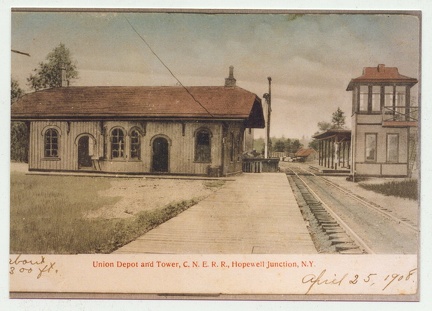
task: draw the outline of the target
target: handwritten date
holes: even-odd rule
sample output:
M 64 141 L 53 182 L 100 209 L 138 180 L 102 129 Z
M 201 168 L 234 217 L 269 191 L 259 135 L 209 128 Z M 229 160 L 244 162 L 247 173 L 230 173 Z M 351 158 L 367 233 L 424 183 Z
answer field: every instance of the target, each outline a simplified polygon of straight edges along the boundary
M 340 276 L 333 274 L 333 276 L 329 276 L 326 269 L 322 270 L 320 274 L 311 274 L 305 275 L 302 279 L 302 284 L 309 284 L 308 290 L 305 294 L 310 293 L 313 288 L 319 286 L 324 285 L 328 285 L 339 286 L 348 284 L 349 285 L 355 285 L 361 283 L 369 283 L 370 286 L 374 286 L 376 284 L 380 284 L 382 287 L 381 291 L 384 291 L 396 282 L 409 281 L 417 272 L 417 268 L 414 268 L 405 273 L 401 274 L 397 273 L 381 275 L 377 273 L 371 273 L 363 275 L 357 274 L 351 274 L 347 273 Z

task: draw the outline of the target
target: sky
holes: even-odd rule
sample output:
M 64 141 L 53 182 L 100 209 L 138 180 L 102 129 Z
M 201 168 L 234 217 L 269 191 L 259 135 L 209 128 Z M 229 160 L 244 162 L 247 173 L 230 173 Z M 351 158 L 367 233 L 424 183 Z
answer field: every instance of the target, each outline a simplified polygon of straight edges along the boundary
M 51 50 L 60 43 L 64 43 L 76 61 L 79 79 L 72 82 L 72 86 L 123 85 L 176 85 L 176 80 L 129 25 L 127 19 L 184 86 L 205 85 L 223 85 L 230 66 L 234 66 L 234 75 L 238 86 L 250 91 L 262 98 L 268 91 L 268 77 L 272 77 L 272 115 L 271 136 L 296 138 L 309 137 L 318 131 L 317 122 L 330 121 L 332 113 L 339 107 L 345 112 L 347 127 L 351 126 L 351 93 L 346 91 L 349 81 L 361 75 L 364 67 L 372 67 L 381 64 L 391 67 L 398 67 L 401 74 L 419 79 L 419 17 L 410 15 L 366 14 L 217 14 L 102 12 L 16 12 L 12 14 L 11 33 L 11 48 L 28 53 L 31 57 L 11 53 L 11 74 L 26 91 L 30 91 L 26 79 Z M 263 137 L 266 133 L 260 129 L 255 135 Z

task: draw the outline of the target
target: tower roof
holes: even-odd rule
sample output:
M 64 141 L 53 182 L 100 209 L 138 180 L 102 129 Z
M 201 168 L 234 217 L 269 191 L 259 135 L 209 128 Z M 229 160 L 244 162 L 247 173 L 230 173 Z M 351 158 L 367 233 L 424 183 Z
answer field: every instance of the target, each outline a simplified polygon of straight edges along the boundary
M 363 70 L 363 74 L 359 77 L 352 79 L 347 87 L 347 91 L 353 90 L 353 85 L 361 83 L 395 83 L 411 85 L 417 84 L 418 80 L 414 78 L 412 78 L 399 74 L 397 67 L 387 67 L 383 64 L 379 64 L 378 66 L 374 67 L 365 67 Z

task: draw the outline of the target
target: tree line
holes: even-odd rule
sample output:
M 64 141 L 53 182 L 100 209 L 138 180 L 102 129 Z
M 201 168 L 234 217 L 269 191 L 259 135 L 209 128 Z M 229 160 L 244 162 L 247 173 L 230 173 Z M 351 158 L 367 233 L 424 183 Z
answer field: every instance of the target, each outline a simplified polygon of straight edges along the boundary
M 299 149 L 303 147 L 299 139 L 287 138 L 281 138 L 271 137 L 270 142 L 268 147 L 270 152 L 281 152 L 294 153 L 298 151 Z M 263 138 L 259 138 L 254 140 L 254 149 L 258 151 L 259 152 L 264 153 L 264 140 Z
M 287 138 L 281 138 L 271 137 L 268 147 L 270 152 L 279 152 L 296 153 L 300 149 L 304 147 L 299 139 Z M 315 132 L 314 135 L 324 132 L 331 129 L 345 129 L 345 116 L 343 111 L 338 107 L 336 111 L 332 113 L 331 121 L 321 121 L 317 123 L 318 131 Z M 254 139 L 254 149 L 259 152 L 264 153 L 264 138 Z M 318 140 L 314 139 L 308 144 L 308 147 L 313 149 L 318 150 Z
M 280 152 L 295 153 L 304 146 L 300 143 L 299 139 L 282 138 L 274 139 L 274 143 L 272 143 L 272 151 L 275 152 Z

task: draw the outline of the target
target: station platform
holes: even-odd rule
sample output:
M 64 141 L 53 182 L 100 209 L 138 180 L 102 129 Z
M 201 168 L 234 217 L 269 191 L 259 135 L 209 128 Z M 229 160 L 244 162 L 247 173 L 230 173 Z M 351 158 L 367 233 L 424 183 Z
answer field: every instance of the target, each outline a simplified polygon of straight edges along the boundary
M 331 175 L 333 174 L 339 176 L 346 176 L 350 175 L 350 169 L 346 168 L 342 168 L 334 169 L 326 167 L 316 164 L 311 164 L 313 165 L 309 165 L 309 169 L 318 173 L 327 175 Z
M 119 254 L 134 253 L 211 254 L 223 253 L 228 254 L 312 254 L 317 253 L 306 226 L 295 198 L 285 174 L 281 173 L 254 173 L 235 176 L 234 180 L 228 182 L 220 189 L 199 203 L 128 244 L 113 252 Z

